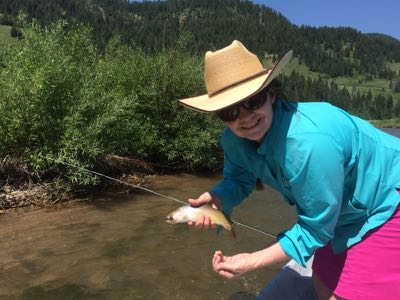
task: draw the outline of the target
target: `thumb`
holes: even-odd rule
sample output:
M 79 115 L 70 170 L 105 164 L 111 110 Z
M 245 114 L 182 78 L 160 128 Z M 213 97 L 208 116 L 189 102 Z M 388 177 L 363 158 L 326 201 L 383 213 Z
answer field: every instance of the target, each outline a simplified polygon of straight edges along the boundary
M 191 206 L 196 206 L 194 207 L 200 206 L 208 202 L 203 200 L 205 199 L 197 198 L 198 199 L 189 198 L 188 201 Z
M 211 193 L 206 192 L 201 195 L 197 199 L 189 198 L 189 203 L 193 206 L 201 206 L 201 205 L 210 203 L 213 200 L 210 194 Z

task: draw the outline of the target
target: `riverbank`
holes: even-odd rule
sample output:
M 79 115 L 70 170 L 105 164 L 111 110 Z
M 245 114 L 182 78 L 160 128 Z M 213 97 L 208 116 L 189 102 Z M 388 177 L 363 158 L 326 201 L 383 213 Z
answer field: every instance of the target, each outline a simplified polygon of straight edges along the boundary
M 22 160 L 8 157 L 0 160 L 0 214 L 12 210 L 30 206 L 33 207 L 47 207 L 64 204 L 72 200 L 89 201 L 100 194 L 115 191 L 117 192 L 134 190 L 134 187 L 129 187 L 129 184 L 139 186 L 149 184 L 158 174 L 156 170 L 148 163 L 131 158 L 113 156 L 109 156 L 98 163 L 96 169 L 99 174 L 103 174 L 109 178 L 98 176 L 98 183 L 95 185 L 89 185 L 85 186 L 74 184 L 64 179 L 61 173 L 43 178 L 30 170 Z M 109 179 L 114 177 L 119 183 Z
M 0 158 L 0 214 L 11 210 L 29 206 L 40 207 L 46 207 L 65 204 L 73 200 L 80 199 L 79 201 L 89 201 L 99 194 L 115 190 L 119 192 L 124 190 L 128 192 L 135 189 L 126 185 L 104 178 L 99 178 L 97 185 L 86 186 L 74 185 L 70 182 L 63 179 L 62 172 L 54 174 L 45 178 L 31 171 L 25 163 L 18 159 L 8 157 L 4 158 Z M 169 169 L 167 166 L 157 166 L 137 159 L 126 157 L 113 156 L 106 157 L 97 163 L 95 170 L 101 173 L 124 182 L 142 186 L 148 186 L 158 177 L 165 174 L 178 174 L 186 172 L 175 165 Z M 390 120 L 385 120 L 385 124 L 393 124 L 393 127 L 379 127 L 384 131 L 395 136 L 400 137 L 400 123 L 389 123 Z
M 89 202 L 100 195 L 110 193 L 119 193 L 123 192 L 128 193 L 136 189 L 133 187 L 129 187 L 130 184 L 138 186 L 145 186 L 150 184 L 158 175 L 154 174 L 152 175 L 140 173 L 142 174 L 137 174 L 123 175 L 116 179 L 126 183 L 126 185 L 113 182 L 103 182 L 98 186 L 94 186 L 84 189 L 79 189 L 73 190 L 68 183 L 52 182 L 48 182 L 28 183 L 17 186 L 6 184 L 0 187 L 0 214 L 27 207 L 35 207 L 39 208 L 54 207 L 58 205 L 63 206 L 72 201 Z
M 400 118 L 391 118 L 393 119 L 377 120 L 369 120 L 370 123 L 376 127 L 381 128 L 400 128 Z

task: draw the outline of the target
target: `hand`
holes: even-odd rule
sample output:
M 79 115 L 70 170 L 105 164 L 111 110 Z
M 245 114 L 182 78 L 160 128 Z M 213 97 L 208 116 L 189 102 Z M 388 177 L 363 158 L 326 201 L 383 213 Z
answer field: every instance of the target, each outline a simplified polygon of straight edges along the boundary
M 188 201 L 190 205 L 196 207 L 205 204 L 209 205 L 216 209 L 220 210 L 221 208 L 221 202 L 218 197 L 209 192 L 205 192 L 196 199 L 190 198 Z M 195 226 L 195 228 L 208 230 L 206 229 L 215 229 L 216 225 L 212 222 L 210 218 L 206 216 L 201 216 L 195 223 L 191 221 L 187 222 L 189 226 Z
M 243 253 L 232 256 L 224 256 L 221 251 L 216 251 L 213 257 L 212 262 L 213 268 L 215 272 L 224 277 L 231 279 L 244 274 L 255 269 L 256 269 L 256 265 L 253 259 L 255 257 L 251 254 L 247 253 Z

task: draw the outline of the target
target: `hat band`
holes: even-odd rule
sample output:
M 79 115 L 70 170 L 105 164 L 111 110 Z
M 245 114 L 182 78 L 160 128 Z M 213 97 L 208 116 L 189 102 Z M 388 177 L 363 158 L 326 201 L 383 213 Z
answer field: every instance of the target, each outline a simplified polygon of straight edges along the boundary
M 264 69 L 263 70 L 255 74 L 248 77 L 237 82 L 235 82 L 216 91 L 207 95 L 210 97 L 215 96 L 215 95 L 225 91 L 238 85 L 242 84 L 251 80 L 255 78 L 268 73 L 268 70 Z

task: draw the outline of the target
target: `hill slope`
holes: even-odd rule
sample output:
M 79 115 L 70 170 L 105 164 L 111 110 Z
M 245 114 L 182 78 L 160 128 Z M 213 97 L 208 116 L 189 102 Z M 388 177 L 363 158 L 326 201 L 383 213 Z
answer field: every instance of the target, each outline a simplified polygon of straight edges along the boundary
M 220 48 L 230 44 L 233 39 L 239 39 L 250 49 L 268 62 L 288 49 L 293 49 L 296 57 L 286 72 L 287 77 L 293 71 L 310 80 L 325 80 L 324 84 L 336 84 L 335 90 L 346 87 L 347 91 L 342 97 L 349 97 L 353 102 L 355 98 L 369 97 L 369 102 L 378 97 L 384 97 L 386 102 L 397 103 L 400 99 L 400 93 L 395 91 L 400 82 L 400 41 L 381 34 L 364 34 L 352 28 L 346 27 L 339 28 L 296 26 L 292 24 L 281 14 L 263 5 L 254 4 L 250 1 L 232 0 L 181 0 L 130 2 L 125 0 L 73 0 L 63 1 L 39 0 L 32 2 L 21 0 L 3 0 L 0 4 L 0 23 L 16 26 L 16 14 L 21 10 L 26 12 L 30 18 L 36 18 L 42 25 L 47 25 L 59 19 L 77 20 L 90 25 L 100 48 L 104 47 L 112 36 L 117 35 L 126 43 L 133 43 L 150 52 L 157 52 L 162 49 L 179 48 L 194 54 L 202 55 L 206 51 Z M 305 94 L 292 96 L 308 96 Z

